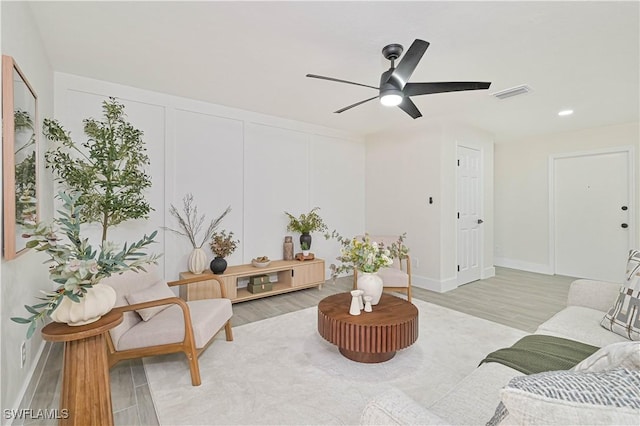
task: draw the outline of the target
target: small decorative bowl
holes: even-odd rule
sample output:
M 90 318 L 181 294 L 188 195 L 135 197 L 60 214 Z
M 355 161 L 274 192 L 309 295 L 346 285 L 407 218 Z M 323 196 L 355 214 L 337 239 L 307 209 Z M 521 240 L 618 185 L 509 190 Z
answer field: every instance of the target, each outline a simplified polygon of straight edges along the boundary
M 270 265 L 271 261 L 271 260 L 264 262 L 259 262 L 254 259 L 252 261 L 252 265 L 257 268 L 264 268 Z

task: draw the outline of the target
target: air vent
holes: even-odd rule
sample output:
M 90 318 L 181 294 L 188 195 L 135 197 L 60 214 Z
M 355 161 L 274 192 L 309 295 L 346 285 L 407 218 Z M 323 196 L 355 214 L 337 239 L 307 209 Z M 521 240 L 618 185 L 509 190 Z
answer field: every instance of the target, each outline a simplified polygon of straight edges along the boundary
M 531 91 L 530 87 L 526 85 L 522 85 L 514 87 L 493 93 L 492 96 L 496 97 L 496 98 L 501 100 L 515 96 L 527 93 Z

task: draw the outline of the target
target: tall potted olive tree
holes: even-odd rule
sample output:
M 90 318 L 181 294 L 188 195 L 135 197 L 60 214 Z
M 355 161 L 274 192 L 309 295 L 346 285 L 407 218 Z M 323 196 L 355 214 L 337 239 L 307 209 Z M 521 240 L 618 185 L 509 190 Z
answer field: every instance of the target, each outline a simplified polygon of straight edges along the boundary
M 53 170 L 57 182 L 62 183 L 69 190 L 81 194 L 77 204 L 82 206 L 80 213 L 82 223 L 100 223 L 102 227 L 102 241 L 106 241 L 108 228 L 130 219 L 146 219 L 152 209 L 144 196 L 144 191 L 151 186 L 151 179 L 144 169 L 150 164 L 142 138 L 143 132 L 133 127 L 126 119 L 123 105 L 114 98 L 110 98 L 102 103 L 104 120 L 90 118 L 83 120 L 85 133 L 89 138 L 79 145 L 72 140 L 69 133 L 55 120 L 45 119 L 43 123 L 43 134 L 50 140 L 59 144 L 56 148 L 45 153 L 46 167 Z

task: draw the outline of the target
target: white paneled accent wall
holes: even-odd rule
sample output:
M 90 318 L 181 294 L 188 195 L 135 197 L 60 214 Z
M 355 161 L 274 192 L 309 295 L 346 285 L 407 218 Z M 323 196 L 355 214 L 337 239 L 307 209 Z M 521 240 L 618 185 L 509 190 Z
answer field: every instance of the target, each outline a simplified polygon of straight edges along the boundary
M 147 196 L 154 210 L 147 221 L 128 222 L 110 231 L 109 238 L 118 241 L 132 241 L 145 233 L 159 229 L 158 243 L 153 250 L 165 254 L 162 260 L 166 280 L 178 279 L 179 272 L 186 270 L 186 261 L 192 247 L 186 239 L 163 230 L 165 226 L 176 228 L 178 224 L 169 213 L 170 203 L 181 209 L 184 194 L 192 193 L 200 213 L 206 213 L 208 221 L 220 215 L 229 204 L 233 210 L 223 221 L 220 229 L 231 230 L 240 241 L 239 249 L 227 259 L 230 265 L 250 262 L 253 257 L 266 255 L 273 259 L 281 259 L 284 235 L 292 235 L 299 251 L 298 235 L 286 231 L 287 220 L 284 210 L 298 216 L 317 206 L 330 229 L 337 229 L 346 236 L 358 234 L 364 231 L 364 141 L 359 137 L 340 131 L 202 102 L 66 74 L 56 73 L 56 116 L 77 141 L 83 139 L 82 120 L 88 117 L 101 118 L 101 101 L 112 95 L 124 104 L 128 121 L 143 131 L 151 163 L 149 171 L 154 183 Z M 325 241 L 320 233 L 313 235 L 312 253 L 327 260 L 327 269 L 339 252 L 336 243 Z M 98 225 L 87 226 L 94 240 L 98 235 Z M 213 256 L 205 242 L 205 249 L 211 260 Z

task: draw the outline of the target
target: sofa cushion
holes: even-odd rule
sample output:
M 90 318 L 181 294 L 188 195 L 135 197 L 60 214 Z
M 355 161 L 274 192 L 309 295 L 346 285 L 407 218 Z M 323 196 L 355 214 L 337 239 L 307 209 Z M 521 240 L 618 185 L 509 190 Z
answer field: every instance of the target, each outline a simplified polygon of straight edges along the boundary
M 144 322 L 142 321 L 123 334 L 116 345 L 116 350 L 124 350 L 180 342 L 184 340 L 184 320 L 182 308 L 176 304 L 171 306 L 157 314 L 152 321 Z M 202 349 L 208 342 L 225 324 L 232 317 L 232 307 L 229 299 L 205 299 L 187 302 L 190 311 L 196 347 Z
M 631 250 L 628 258 L 626 276 L 625 282 L 615 302 L 601 321 L 601 325 L 607 329 L 628 339 L 637 341 L 640 340 L 640 250 Z
M 600 347 L 625 340 L 624 338 L 606 330 L 599 325 L 602 318 L 603 312 L 594 309 L 578 306 L 568 306 L 538 327 L 535 334 L 544 334 L 567 338 Z
M 389 390 L 379 395 L 367 403 L 360 418 L 360 425 L 396 425 L 400 424 L 407 425 L 449 425 L 449 423 L 425 408 L 409 397 L 403 392 L 395 388 L 390 388 Z
M 479 367 L 461 381 L 450 391 L 429 407 L 430 411 L 455 425 L 476 425 L 485 424 L 491 417 L 500 399 L 498 390 L 504 386 L 514 377 L 523 375 L 512 368 L 497 363 L 488 363 Z
M 509 416 L 505 418 L 505 411 L 499 407 L 489 424 L 495 424 L 496 419 L 503 418 L 502 424 L 559 425 L 577 425 L 581 424 L 600 425 L 637 425 L 640 414 L 640 371 L 620 369 L 601 372 L 554 371 L 514 378 L 500 391 L 501 401 Z
M 640 370 L 640 342 L 627 342 L 629 341 L 610 344 L 602 348 L 572 368 L 573 371 L 597 372 L 619 368 L 625 368 L 631 370 Z
M 164 281 L 158 281 L 153 285 L 124 296 L 130 305 L 169 298 L 176 296 Z M 170 306 L 169 304 L 162 305 L 143 309 L 138 309 L 135 311 L 139 314 L 143 321 L 148 321 L 157 314 Z

